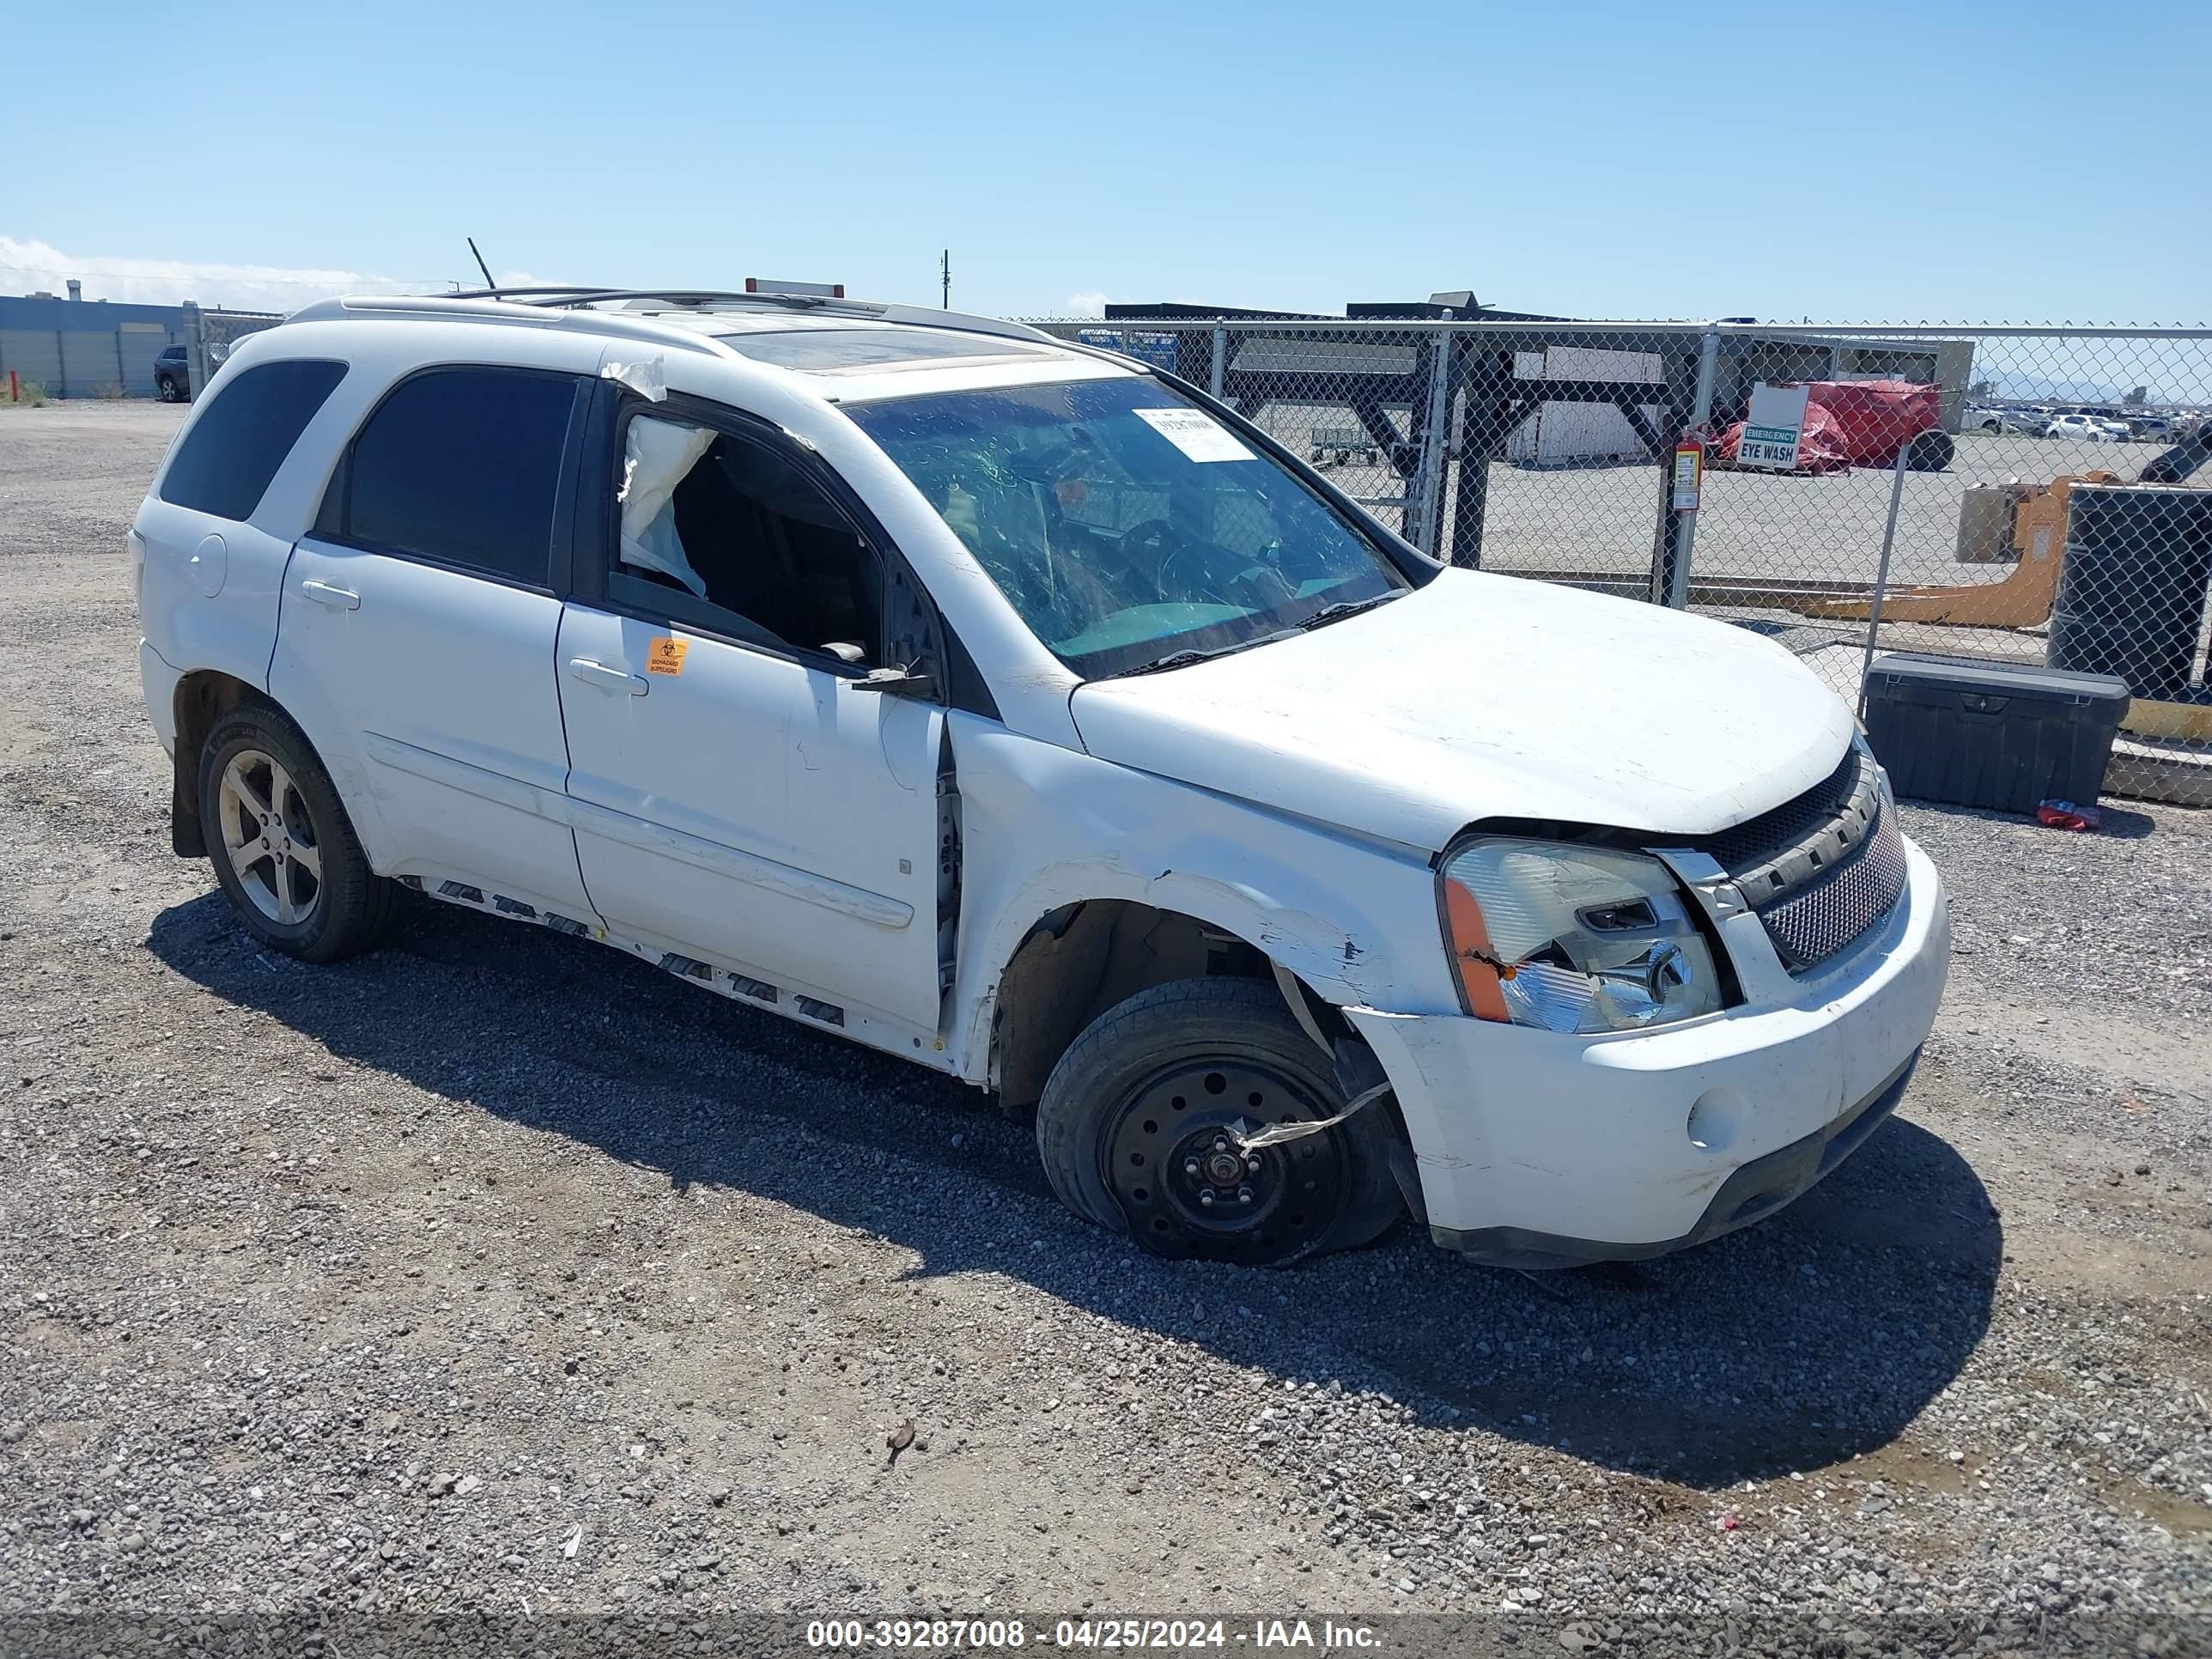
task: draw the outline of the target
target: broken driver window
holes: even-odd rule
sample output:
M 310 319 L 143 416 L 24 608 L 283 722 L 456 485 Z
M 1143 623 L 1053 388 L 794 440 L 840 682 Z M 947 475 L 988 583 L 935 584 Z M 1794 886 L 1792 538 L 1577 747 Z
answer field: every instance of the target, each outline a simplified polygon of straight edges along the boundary
M 681 591 L 727 615 L 731 636 L 781 650 L 824 654 L 855 666 L 873 666 L 879 661 L 882 578 L 879 557 L 839 507 L 798 464 L 766 444 L 691 422 L 640 414 L 625 426 L 617 491 L 619 528 L 611 595 L 629 604 L 650 603 L 654 594 Z

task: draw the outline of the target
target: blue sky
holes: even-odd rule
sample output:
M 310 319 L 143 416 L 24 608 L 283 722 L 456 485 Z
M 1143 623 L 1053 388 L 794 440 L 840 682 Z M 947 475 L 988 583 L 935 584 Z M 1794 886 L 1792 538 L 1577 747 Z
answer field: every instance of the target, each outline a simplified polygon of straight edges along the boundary
M 7 54 L 28 76 L 0 150 L 0 292 L 59 285 L 63 264 L 118 298 L 122 272 L 155 263 L 232 304 L 210 267 L 268 266 L 424 283 L 472 276 L 463 236 L 473 232 L 501 276 L 734 287 L 745 275 L 840 280 L 866 296 L 933 301 L 939 249 L 952 248 L 956 306 L 1004 314 L 1066 314 L 1079 296 L 1312 307 L 1470 286 L 1488 303 L 1587 316 L 2200 322 L 2212 257 L 2212 173 L 2203 156 L 2212 6 L 2148 0 L 2115 13 L 2075 3 L 1371 6 L 717 4 L 173 8 L 81 1 L 11 8 Z

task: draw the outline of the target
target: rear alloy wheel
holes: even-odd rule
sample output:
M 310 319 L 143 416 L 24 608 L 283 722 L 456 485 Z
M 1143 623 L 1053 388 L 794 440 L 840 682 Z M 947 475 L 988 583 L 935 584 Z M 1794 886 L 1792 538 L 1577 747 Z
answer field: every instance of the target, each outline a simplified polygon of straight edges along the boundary
M 1216 977 L 1180 981 L 1141 993 L 1103 1015 L 1079 1036 L 1054 1068 L 1037 1110 L 1039 1150 L 1054 1190 L 1078 1213 L 1131 1237 L 1150 1254 L 1272 1266 L 1369 1242 L 1386 1229 L 1402 1206 L 1386 1157 L 1389 1120 L 1374 1105 L 1341 1126 L 1248 1152 L 1237 1138 L 1267 1125 L 1321 1121 L 1343 1109 L 1332 1064 L 1300 1028 L 1272 983 Z
M 200 817 L 216 879 L 249 931 L 265 945 L 307 961 L 330 962 L 371 947 L 380 939 L 391 915 L 397 885 L 374 874 L 330 779 L 303 734 L 285 715 L 267 705 L 246 705 L 223 718 L 209 735 L 199 772 Z
M 311 921 L 322 896 L 321 857 L 311 815 L 283 763 L 260 750 L 241 747 L 232 751 L 218 781 L 217 805 L 221 852 L 237 877 L 240 890 L 263 918 L 284 927 L 304 926 Z

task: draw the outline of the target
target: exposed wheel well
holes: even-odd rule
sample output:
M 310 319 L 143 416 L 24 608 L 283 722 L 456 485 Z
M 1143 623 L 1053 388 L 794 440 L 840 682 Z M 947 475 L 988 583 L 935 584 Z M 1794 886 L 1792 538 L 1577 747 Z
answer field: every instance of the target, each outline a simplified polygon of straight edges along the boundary
M 172 838 L 173 850 L 182 857 L 204 857 L 208 849 L 198 812 L 198 779 L 200 758 L 208 734 L 222 717 L 246 702 L 267 702 L 269 699 L 250 684 L 220 671 L 204 670 L 185 674 L 175 688 L 173 703 L 175 732 L 173 768 Z
M 1062 906 L 1039 921 L 1011 959 L 1000 981 L 994 1012 L 991 1042 L 993 1085 L 1009 1109 L 1036 1102 L 1053 1068 L 1079 1033 L 1098 1016 L 1142 990 L 1182 979 L 1224 975 L 1283 984 L 1269 956 L 1250 942 L 1199 918 L 1126 900 L 1097 900 Z M 1350 1032 L 1339 1014 L 1294 979 L 1288 981 L 1306 1003 L 1306 1015 L 1332 1036 Z

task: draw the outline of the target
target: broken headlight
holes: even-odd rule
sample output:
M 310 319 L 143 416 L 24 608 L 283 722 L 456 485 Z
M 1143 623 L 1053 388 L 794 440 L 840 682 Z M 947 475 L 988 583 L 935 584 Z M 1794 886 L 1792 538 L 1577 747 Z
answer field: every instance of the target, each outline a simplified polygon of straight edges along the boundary
M 1688 902 L 1671 872 L 1656 858 L 1608 848 L 1505 837 L 1480 837 L 1453 848 L 1441 869 L 1444 924 L 1467 1011 L 1480 1018 L 1568 1033 L 1595 1034 L 1664 1025 L 1715 1012 L 1722 1006 L 1720 982 L 1710 947 L 1688 910 Z

